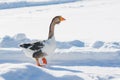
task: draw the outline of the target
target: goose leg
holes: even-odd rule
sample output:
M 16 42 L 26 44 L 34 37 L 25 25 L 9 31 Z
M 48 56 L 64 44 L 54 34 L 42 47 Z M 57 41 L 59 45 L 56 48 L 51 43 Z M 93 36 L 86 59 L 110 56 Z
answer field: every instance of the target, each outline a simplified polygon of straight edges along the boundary
M 34 58 L 36 59 L 36 64 L 37 66 L 41 66 L 38 58 Z
M 42 60 L 43 64 L 47 64 L 47 61 L 45 57 L 43 57 Z

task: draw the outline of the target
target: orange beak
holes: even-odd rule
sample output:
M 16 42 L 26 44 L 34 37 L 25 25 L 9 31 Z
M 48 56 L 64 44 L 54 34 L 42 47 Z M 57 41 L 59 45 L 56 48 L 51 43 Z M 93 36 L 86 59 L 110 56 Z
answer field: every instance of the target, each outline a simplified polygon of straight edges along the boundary
M 60 21 L 62 21 L 67 20 L 65 18 L 61 17 L 60 16 Z

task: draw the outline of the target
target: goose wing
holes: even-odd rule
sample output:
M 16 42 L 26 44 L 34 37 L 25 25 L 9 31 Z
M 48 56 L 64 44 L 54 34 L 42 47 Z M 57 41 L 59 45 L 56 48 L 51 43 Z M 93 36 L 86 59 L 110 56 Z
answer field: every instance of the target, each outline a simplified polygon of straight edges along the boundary
M 39 50 L 44 47 L 44 42 L 46 41 L 36 41 L 38 42 L 26 43 L 22 44 L 19 46 L 25 49 L 29 49 L 33 51 Z
M 32 45 L 33 46 L 29 47 L 29 49 L 34 50 L 38 50 L 44 47 L 44 41 L 40 41 L 32 43 Z

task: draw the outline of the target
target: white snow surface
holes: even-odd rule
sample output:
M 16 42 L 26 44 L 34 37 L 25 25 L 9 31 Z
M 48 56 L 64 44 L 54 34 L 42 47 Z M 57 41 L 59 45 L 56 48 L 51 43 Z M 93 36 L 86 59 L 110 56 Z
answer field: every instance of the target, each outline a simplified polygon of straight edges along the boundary
M 39 0 L 40 2 L 44 1 L 44 4 L 42 3 L 43 6 L 32 7 L 28 7 L 25 5 L 26 9 L 21 7 L 24 3 L 20 4 L 23 1 L 30 3 L 28 2 L 33 0 L 12 0 L 9 2 L 10 0 L 0 0 L 7 3 L 7 7 L 6 8 L 6 4 L 1 4 L 0 2 L 0 5 L 5 5 L 1 7 L 0 8 L 4 10 L 0 10 L 0 26 L 2 26 L 1 30 L 0 32 L 4 34 L 9 34 L 11 35 L 19 33 L 24 33 L 32 37 L 36 36 L 42 38 L 40 39 L 45 39 L 44 35 L 45 36 L 47 36 L 48 27 L 44 27 L 40 28 L 39 26 L 48 26 L 48 24 L 51 18 L 56 15 L 61 15 L 61 14 L 67 18 L 65 23 L 60 24 L 60 25 L 62 29 L 57 30 L 59 29 L 56 28 L 56 39 L 61 40 L 69 40 L 73 39 L 76 41 L 71 43 L 72 42 L 64 42 L 67 45 L 63 45 L 63 42 L 59 44 L 59 48 L 57 48 L 55 52 L 50 54 L 46 57 L 48 61 L 48 65 L 47 65 L 43 67 L 36 67 L 34 59 L 29 58 L 25 56 L 25 55 L 21 49 L 17 47 L 13 47 L 23 42 L 25 42 L 32 41 L 23 34 L 17 35 L 13 37 L 6 36 L 6 37 L 1 40 L 0 39 L 1 43 L 4 39 L 4 43 L 3 42 L 0 49 L 0 80 L 120 80 L 120 43 L 119 41 L 115 42 L 107 42 L 97 41 L 92 44 L 85 46 L 77 45 L 75 44 L 79 42 L 74 39 L 81 39 L 81 37 L 88 39 L 90 36 L 90 38 L 94 38 L 100 40 L 104 38 L 111 39 L 120 40 L 117 35 L 119 35 L 119 27 L 120 15 L 119 17 L 120 11 L 119 12 L 120 5 L 120 1 L 118 0 L 85 0 L 81 1 L 77 0 L 75 0 L 79 2 L 69 3 L 63 4 L 65 0 L 61 0 L 61 2 L 60 3 L 62 4 L 58 4 L 60 0 L 43 0 Z M 20 6 L 13 5 L 15 1 L 19 1 Z M 92 31 L 88 28 L 88 24 L 92 28 L 96 30 L 98 31 Z M 77 26 L 77 29 L 73 29 L 71 26 L 75 27 L 75 23 Z M 63 26 L 66 26 L 70 30 L 62 32 L 64 31 L 62 30 L 68 30 Z M 36 26 L 36 28 L 34 27 L 35 31 L 34 33 L 32 26 Z M 71 2 L 74 0 L 66 0 L 67 2 Z M 78 27 L 82 26 L 82 30 L 78 29 Z M 55 1 L 58 3 L 55 3 L 57 5 L 52 5 Z M 72 29 L 72 33 L 75 30 L 74 34 L 70 34 Z M 75 20 L 79 20 L 80 24 L 77 24 L 78 22 Z M 47 4 L 52 4 L 45 6 L 47 1 Z M 99 32 L 103 31 L 103 34 L 99 33 Z M 39 33 L 43 35 L 35 35 Z M 64 34 L 63 33 L 61 37 L 61 32 L 65 33 Z M 12 44 L 8 45 L 10 43 L 14 43 L 16 44 Z M 9 9 L 9 6 L 11 6 L 11 9 Z M 12 30 L 9 27 L 11 25 Z M 12 29 L 15 29 L 15 33 Z M 41 30 L 47 30 L 45 31 L 39 31 Z M 26 26 L 30 26 L 28 27 L 25 29 Z M 38 2 L 38 0 L 36 0 L 34 1 Z M 5 36 L 1 34 L 0 34 L 1 36 Z M 109 37 L 108 34 L 112 36 Z M 3 44 L 8 44 L 5 46 Z M 90 35 L 88 38 L 88 34 Z M 107 26 L 107 28 L 104 27 Z M 77 37 L 79 36 L 80 38 Z
M 2 37 L 6 35 L 13 35 L 19 33 L 23 33 L 27 34 L 29 38 L 40 39 L 46 39 L 48 35 L 48 31 L 50 22 L 53 17 L 59 15 L 60 15 L 67 19 L 59 25 L 56 26 L 55 35 L 56 40 L 61 41 L 79 40 L 85 40 L 89 41 L 96 40 L 113 41 L 118 40 L 116 41 L 120 41 L 120 39 L 119 35 L 120 35 L 119 29 L 120 23 L 119 25 L 120 17 L 120 9 L 119 11 L 120 5 L 120 1 L 118 0 L 81 0 L 83 1 L 79 1 L 71 3 L 51 5 L 34 6 L 21 8 L 13 8 L 9 9 L 9 8 L 1 10 L 0 11 L 0 26 L 2 26 L 0 30 L 0 36 Z M 60 0 L 54 0 L 57 1 L 58 1 L 58 4 Z M 50 1 L 54 2 L 55 1 L 53 0 Z M 65 0 L 61 0 L 63 1 L 67 1 Z M 68 0 L 68 2 L 72 0 Z M 40 31 L 43 30 L 45 31 Z
M 57 45 L 56 47 L 60 49 L 69 49 L 73 47 L 77 47 L 81 48 L 86 47 L 100 49 L 101 48 L 105 48 L 106 50 L 106 48 L 110 49 L 111 48 L 116 49 L 120 49 L 120 41 L 105 42 L 103 41 L 95 41 L 90 43 L 83 41 L 77 40 L 74 40 L 70 41 L 56 41 Z M 23 33 L 19 33 L 13 36 L 14 37 L 8 36 L 4 36 L 4 37 L 0 39 L 0 47 L 3 48 L 19 48 L 19 45 L 23 43 L 24 43 L 28 42 L 26 43 L 31 42 L 42 41 L 38 39 L 30 39 Z
M 84 66 L 66 66 L 68 67 L 64 66 L 51 66 L 43 68 L 42 67 L 38 67 L 34 65 L 29 63 L 19 64 L 13 64 L 8 63 L 4 64 L 1 64 L 0 67 L 0 80 L 14 80 L 12 79 L 17 80 L 119 80 L 120 78 L 120 68 L 104 67 L 100 67 L 94 66 L 96 67 Z
M 55 53 L 50 54 L 46 57 L 48 62 L 48 63 L 46 66 L 42 67 L 37 67 L 35 64 L 35 60 L 28 57 L 20 50 L 22 49 L 14 48 L 1 48 L 0 51 L 0 80 L 44 80 L 42 79 L 47 80 L 119 80 L 120 78 L 120 50 L 118 49 L 101 49 L 103 50 L 97 49 L 92 49 L 78 48 L 74 47 L 76 48 L 64 49 L 57 49 L 55 52 Z M 41 58 L 40 61 L 41 63 Z

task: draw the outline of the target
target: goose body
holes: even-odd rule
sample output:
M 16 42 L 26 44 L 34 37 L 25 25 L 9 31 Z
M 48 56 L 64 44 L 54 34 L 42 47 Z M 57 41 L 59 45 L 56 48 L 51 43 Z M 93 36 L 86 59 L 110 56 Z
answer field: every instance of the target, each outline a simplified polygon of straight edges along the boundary
M 54 17 L 50 25 L 49 30 L 48 39 L 47 40 L 39 41 L 28 43 L 24 43 L 19 46 L 23 49 L 23 51 L 26 55 L 27 56 L 33 58 L 35 58 L 36 62 L 37 65 L 40 66 L 41 66 L 39 62 L 39 58 L 42 58 L 43 64 L 47 64 L 47 61 L 45 57 L 47 55 L 49 55 L 54 52 L 54 51 L 56 47 L 56 43 L 54 35 L 54 27 L 55 25 L 61 23 L 59 22 L 66 20 L 64 18 L 60 16 L 55 16 L 57 17 Z
M 56 43 L 54 35 L 51 39 L 46 40 L 44 44 L 46 45 L 42 48 L 42 50 L 43 52 L 48 54 L 48 56 L 51 52 L 52 54 L 56 48 Z
M 47 40 L 39 41 L 34 42 L 30 43 L 27 43 L 21 44 L 21 47 L 25 47 L 23 48 L 22 48 L 24 53 L 27 54 L 25 55 L 31 58 L 34 58 L 32 57 L 36 56 L 37 52 L 42 54 L 40 55 L 42 56 L 37 56 L 41 58 L 47 56 L 45 55 L 50 55 L 48 54 L 53 53 L 56 48 L 56 43 L 54 35 L 53 37 Z

